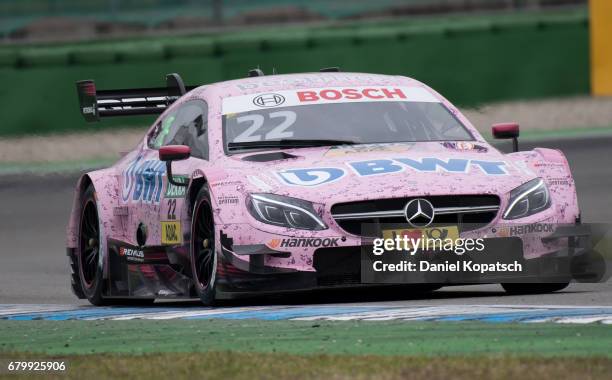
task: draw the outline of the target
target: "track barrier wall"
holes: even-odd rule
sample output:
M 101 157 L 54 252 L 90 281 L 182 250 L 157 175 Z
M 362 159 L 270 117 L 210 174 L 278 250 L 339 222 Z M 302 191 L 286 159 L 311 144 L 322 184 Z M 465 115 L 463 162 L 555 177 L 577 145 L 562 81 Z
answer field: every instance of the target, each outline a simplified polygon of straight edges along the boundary
M 408 25 L 396 22 L 385 24 L 354 27 L 305 30 L 297 33 L 261 33 L 248 36 L 228 35 L 224 37 L 198 36 L 36 47 L 0 47 L 0 109 L 2 116 L 0 135 L 40 134 L 71 131 L 84 131 L 117 126 L 145 125 L 150 118 L 140 118 L 107 120 L 94 125 L 86 125 L 79 114 L 74 81 L 82 79 L 95 79 L 99 89 L 163 86 L 165 73 L 179 72 L 187 84 L 201 84 L 244 77 L 249 69 L 260 66 L 267 74 L 275 68 L 278 73 L 311 72 L 323 67 L 338 66 L 344 71 L 371 72 L 411 76 L 428 84 L 458 105 L 475 105 L 491 101 L 588 94 L 590 89 L 588 16 L 585 12 L 565 16 L 540 14 L 536 17 L 512 19 L 508 17 L 479 19 L 454 23 Z

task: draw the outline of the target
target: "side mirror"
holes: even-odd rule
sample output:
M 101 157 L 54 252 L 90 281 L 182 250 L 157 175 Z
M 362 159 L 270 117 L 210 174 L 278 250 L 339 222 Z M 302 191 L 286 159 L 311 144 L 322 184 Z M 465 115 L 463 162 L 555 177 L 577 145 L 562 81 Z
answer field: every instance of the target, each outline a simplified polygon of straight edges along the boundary
M 166 162 L 166 171 L 168 182 L 175 186 L 185 187 L 189 184 L 187 183 L 176 182 L 172 174 L 172 162 L 175 161 L 184 160 L 189 158 L 191 154 L 191 150 L 189 146 L 181 145 L 171 145 L 160 147 L 159 152 L 159 160 Z
M 159 152 L 159 160 L 166 162 L 184 160 L 190 158 L 191 151 L 189 146 L 181 145 L 169 145 L 160 147 Z
M 517 152 L 519 150 L 518 145 L 518 139 L 520 130 L 518 123 L 513 122 L 511 123 L 500 123 L 492 125 L 492 134 L 494 138 L 499 139 L 513 139 L 513 152 Z

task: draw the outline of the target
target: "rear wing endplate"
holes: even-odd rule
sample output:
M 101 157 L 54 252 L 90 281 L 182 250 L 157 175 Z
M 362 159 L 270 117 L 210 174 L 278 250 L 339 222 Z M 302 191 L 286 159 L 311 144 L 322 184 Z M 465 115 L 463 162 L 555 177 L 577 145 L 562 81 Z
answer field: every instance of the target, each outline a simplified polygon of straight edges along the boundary
M 175 73 L 166 75 L 167 87 L 134 89 L 104 90 L 97 90 L 94 80 L 84 80 L 76 82 L 80 111 L 87 122 L 94 122 L 106 117 L 117 116 L 149 115 L 162 113 L 166 108 L 180 97 L 198 86 L 185 86 L 180 76 Z

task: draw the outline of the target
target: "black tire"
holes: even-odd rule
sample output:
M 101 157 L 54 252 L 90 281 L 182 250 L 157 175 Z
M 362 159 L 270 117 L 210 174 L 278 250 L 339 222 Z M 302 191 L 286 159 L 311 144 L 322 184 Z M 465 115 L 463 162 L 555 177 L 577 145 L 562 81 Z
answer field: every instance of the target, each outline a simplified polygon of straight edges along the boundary
M 209 191 L 207 187 L 203 186 L 197 194 L 192 215 L 192 228 L 190 252 L 192 275 L 196 291 L 201 301 L 205 305 L 210 306 L 214 305 L 216 298 L 217 256 L 217 240 L 215 236 L 214 219 Z
M 77 256 L 77 249 L 73 249 L 75 250 L 69 254 L 69 262 L 71 273 L 70 275 L 71 289 L 74 295 L 79 299 L 87 299 L 83 291 L 80 278 L 79 268 L 79 264 Z
M 507 293 L 512 295 L 531 294 L 539 294 L 550 293 L 562 290 L 568 286 L 570 282 L 566 282 L 562 283 L 505 283 L 501 284 L 504 289 Z
M 98 214 L 94 187 L 90 184 L 82 195 L 81 212 L 79 223 L 79 231 L 78 246 L 75 253 L 80 289 L 91 304 L 96 306 L 113 305 L 117 305 L 144 306 L 153 304 L 156 299 L 103 298 L 104 289 L 103 270 L 99 263 L 100 255 L 103 254 L 100 243 L 104 237 L 100 235 Z
M 104 282 L 102 276 L 102 268 L 99 264 L 100 246 L 100 238 L 99 221 L 95 196 L 95 190 L 91 184 L 83 193 L 81 199 L 81 213 L 79 221 L 79 229 L 78 246 L 76 252 L 76 258 L 81 288 L 84 295 L 92 305 L 99 306 L 105 305 L 106 303 L 102 296 Z

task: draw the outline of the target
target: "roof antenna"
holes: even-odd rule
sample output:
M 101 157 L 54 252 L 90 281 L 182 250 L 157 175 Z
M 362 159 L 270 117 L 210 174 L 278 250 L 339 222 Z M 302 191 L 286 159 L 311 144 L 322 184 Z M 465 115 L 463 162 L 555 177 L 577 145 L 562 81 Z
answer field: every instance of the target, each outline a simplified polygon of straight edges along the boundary
M 255 68 L 248 71 L 248 77 L 256 77 L 263 76 L 265 75 L 263 71 L 259 68 Z
M 340 71 L 339 67 L 325 67 L 327 68 L 322 68 L 318 71 L 323 72 L 340 72 Z

